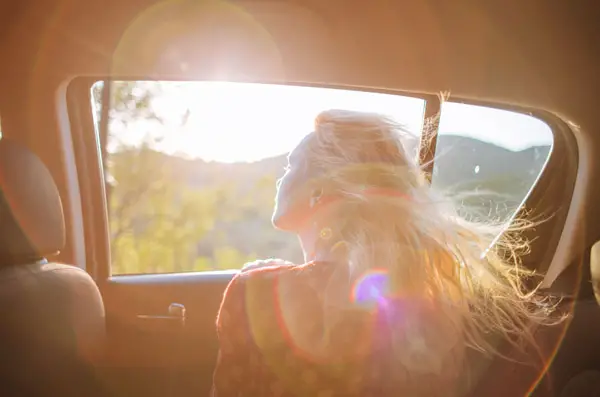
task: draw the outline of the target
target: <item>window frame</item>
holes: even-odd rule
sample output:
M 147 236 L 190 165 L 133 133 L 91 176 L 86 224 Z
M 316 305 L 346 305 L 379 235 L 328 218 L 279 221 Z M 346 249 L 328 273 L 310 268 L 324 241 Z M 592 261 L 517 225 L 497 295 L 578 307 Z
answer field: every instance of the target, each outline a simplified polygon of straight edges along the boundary
M 80 186 L 85 236 L 86 263 L 90 274 L 98 281 L 111 279 L 110 238 L 108 227 L 108 211 L 102 161 L 105 154 L 103 149 L 107 134 L 107 117 L 101 117 L 99 132 L 94 121 L 91 88 L 97 81 L 105 81 L 105 87 L 109 87 L 112 80 L 132 80 L 159 81 L 141 76 L 111 76 L 84 76 L 74 78 L 67 87 L 67 104 Z M 578 160 L 577 147 L 573 133 L 567 124 L 549 112 L 519 106 L 465 98 L 452 98 L 448 102 L 488 107 L 520 113 L 537 118 L 548 125 L 553 135 L 553 142 L 550 154 L 537 179 L 514 216 L 520 216 L 528 208 L 537 208 L 540 203 L 550 208 L 552 217 L 525 236 L 532 241 L 532 252 L 543 252 L 540 265 L 535 267 L 531 262 L 537 260 L 527 257 L 524 266 L 534 267 L 541 272 L 546 272 L 556 250 L 570 205 L 576 177 Z M 427 175 L 431 179 L 438 135 L 442 96 L 438 95 L 377 88 L 297 82 L 253 81 L 258 83 L 339 89 L 407 96 L 424 100 L 424 129 L 428 120 L 432 121 L 427 132 L 429 139 L 420 141 L 419 158 Z M 563 186 L 559 189 L 563 193 L 557 205 L 544 201 L 544 194 L 559 182 Z M 165 78 L 160 81 L 189 81 L 181 79 Z M 102 98 L 108 98 L 110 93 L 104 88 Z M 103 107 L 102 114 L 106 116 L 109 107 Z M 544 239 L 537 234 L 542 228 Z M 530 234 L 536 232 L 535 240 Z M 203 273 L 210 274 L 215 272 L 208 271 Z M 133 277 L 119 275 L 114 277 Z M 97 186 L 103 187 L 98 191 Z

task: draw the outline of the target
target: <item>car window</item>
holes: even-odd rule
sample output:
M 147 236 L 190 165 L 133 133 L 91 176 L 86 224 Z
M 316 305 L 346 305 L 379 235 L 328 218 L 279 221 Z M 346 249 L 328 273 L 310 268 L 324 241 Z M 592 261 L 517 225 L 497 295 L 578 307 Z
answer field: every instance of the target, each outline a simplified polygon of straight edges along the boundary
M 505 221 L 513 215 L 531 190 L 549 158 L 553 142 L 552 130 L 545 122 L 526 114 L 495 108 L 446 101 L 442 106 L 432 179 L 432 186 L 448 196 L 458 198 L 459 208 L 464 216 L 500 222 Z
M 296 236 L 273 229 L 270 222 L 276 179 L 283 173 L 287 152 L 313 128 L 314 117 L 323 110 L 335 108 L 383 113 L 404 125 L 418 139 L 423 123 L 425 101 L 420 98 L 390 94 L 301 86 L 216 82 L 112 81 L 104 162 L 111 240 L 112 274 L 143 274 L 234 269 L 253 259 L 275 257 L 301 263 L 302 256 Z M 510 216 L 518 207 L 542 170 L 550 152 L 552 133 L 546 124 L 530 116 L 501 110 L 454 103 L 443 104 L 433 178 L 433 186 L 456 195 L 468 190 L 485 191 L 486 196 L 464 198 L 464 206 L 476 208 L 478 214 L 497 218 Z M 96 123 L 102 118 L 102 81 L 92 86 L 92 102 Z

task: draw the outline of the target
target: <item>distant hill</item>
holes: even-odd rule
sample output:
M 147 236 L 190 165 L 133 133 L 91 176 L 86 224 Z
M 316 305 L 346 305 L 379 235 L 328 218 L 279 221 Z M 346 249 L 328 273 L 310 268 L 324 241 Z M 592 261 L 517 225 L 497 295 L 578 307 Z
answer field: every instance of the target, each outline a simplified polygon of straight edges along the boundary
M 507 186 L 502 187 L 513 193 L 522 188 L 529 189 L 539 174 L 551 150 L 551 146 L 535 146 L 519 151 L 512 151 L 486 142 L 471 138 L 454 135 L 444 135 L 439 138 L 437 146 L 435 179 L 437 188 L 459 188 L 467 182 L 471 187 L 473 183 L 489 184 L 489 181 L 501 178 L 513 178 L 520 181 L 519 188 Z M 522 186 L 524 182 L 528 186 Z
M 280 257 L 294 261 L 302 261 L 301 254 L 296 238 L 292 235 L 276 231 L 271 226 L 270 219 L 275 191 L 275 180 L 283 174 L 283 169 L 287 162 L 285 154 L 251 163 L 230 163 L 207 162 L 199 159 L 191 160 L 168 155 L 164 160 L 175 166 L 178 171 L 184 174 L 192 189 L 203 189 L 227 184 L 234 190 L 226 200 L 228 208 L 234 208 L 242 214 L 234 221 L 223 220 L 217 223 L 214 233 L 198 243 L 198 255 L 209 255 L 216 245 L 227 244 L 246 254 L 261 257 Z M 511 151 L 483 141 L 458 135 L 442 135 L 438 139 L 436 164 L 433 179 L 435 188 L 448 192 L 450 196 L 468 192 L 479 192 L 478 196 L 463 200 L 465 205 L 474 208 L 487 216 L 503 217 L 512 212 L 520 204 L 539 174 L 551 149 L 551 146 L 536 146 L 520 151 Z
M 432 187 L 445 193 L 450 197 L 464 197 L 461 201 L 463 205 L 459 212 L 477 217 L 493 218 L 497 220 L 504 219 L 512 214 L 519 207 L 540 174 L 550 153 L 551 146 L 535 146 L 519 151 L 512 151 L 480 140 L 454 135 L 445 135 L 439 137 Z
M 550 151 L 551 146 L 536 146 L 520 151 L 512 151 L 477 139 L 456 135 L 443 135 L 438 138 L 434 177 L 434 186 L 439 190 L 462 191 L 468 189 L 488 189 L 500 193 L 505 193 L 513 197 L 523 197 L 537 178 Z M 178 166 L 184 168 L 189 176 L 190 185 L 196 189 L 222 182 L 225 178 L 230 183 L 243 189 L 252 185 L 261 178 L 268 177 L 278 178 L 283 172 L 283 168 L 287 163 L 285 154 L 251 163 L 230 163 L 207 162 L 200 160 L 185 160 L 177 158 L 172 159 L 182 164 Z M 494 181 L 501 181 L 501 186 L 493 186 Z

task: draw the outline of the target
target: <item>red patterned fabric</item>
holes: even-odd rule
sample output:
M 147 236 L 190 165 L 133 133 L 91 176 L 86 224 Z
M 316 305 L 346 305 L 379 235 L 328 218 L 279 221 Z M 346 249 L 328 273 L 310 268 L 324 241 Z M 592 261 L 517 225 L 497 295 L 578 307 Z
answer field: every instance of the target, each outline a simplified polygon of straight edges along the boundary
M 301 348 L 289 331 L 282 312 L 281 295 L 290 290 L 289 286 L 293 284 L 293 299 L 298 299 L 300 313 L 295 317 L 301 319 L 300 324 L 315 324 L 314 335 L 318 338 L 323 336 L 322 321 L 311 321 L 323 318 L 324 312 L 321 292 L 325 291 L 335 264 L 312 263 L 299 266 L 275 266 L 256 269 L 237 275 L 226 289 L 217 320 L 217 329 L 220 346 L 218 361 L 214 374 L 212 397 L 280 397 L 305 396 L 324 397 L 345 396 L 376 397 L 399 396 L 450 396 L 455 394 L 457 381 L 442 374 L 461 372 L 460 364 L 446 360 L 440 363 L 443 368 L 454 368 L 454 371 L 445 371 L 439 376 L 408 374 L 398 357 L 407 356 L 393 351 L 392 334 L 389 330 L 391 324 L 397 324 L 389 315 L 383 316 L 375 311 L 356 316 L 347 316 L 348 320 L 329 332 L 330 338 L 327 342 L 334 354 L 331 359 L 323 360 L 311 355 L 310 348 Z M 409 307 L 402 306 L 401 315 L 416 321 Z M 280 284 L 283 276 L 286 280 L 285 292 Z

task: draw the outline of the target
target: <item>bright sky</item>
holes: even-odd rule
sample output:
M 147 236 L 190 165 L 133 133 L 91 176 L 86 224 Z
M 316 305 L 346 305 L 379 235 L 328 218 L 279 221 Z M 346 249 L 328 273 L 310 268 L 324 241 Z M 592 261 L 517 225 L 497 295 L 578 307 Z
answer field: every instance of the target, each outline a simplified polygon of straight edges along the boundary
M 224 162 L 254 161 L 288 152 L 301 138 L 312 130 L 315 116 L 322 111 L 333 108 L 377 112 L 390 116 L 416 134 L 420 132 L 425 102 L 419 99 L 395 95 L 344 90 L 295 86 L 218 82 L 147 82 L 143 84 L 159 84 L 162 92 L 153 102 L 154 111 L 168 121 L 163 127 L 157 123 L 137 122 L 129 125 L 125 131 L 132 139 L 142 133 L 148 131 L 165 137 L 163 149 L 169 152 L 177 152 L 189 156 Z M 458 134 L 477 138 L 513 150 L 522 150 L 532 145 L 552 145 L 552 132 L 545 123 L 530 116 L 507 111 L 449 102 L 443 106 L 440 128 L 442 134 Z M 179 123 L 181 117 L 189 108 L 189 116 L 183 127 Z M 123 128 L 116 123 L 111 123 L 111 129 Z

